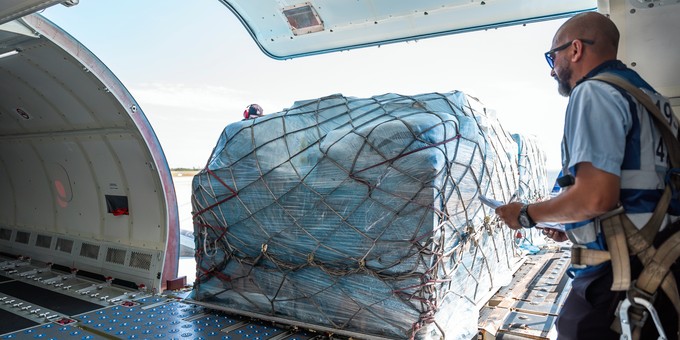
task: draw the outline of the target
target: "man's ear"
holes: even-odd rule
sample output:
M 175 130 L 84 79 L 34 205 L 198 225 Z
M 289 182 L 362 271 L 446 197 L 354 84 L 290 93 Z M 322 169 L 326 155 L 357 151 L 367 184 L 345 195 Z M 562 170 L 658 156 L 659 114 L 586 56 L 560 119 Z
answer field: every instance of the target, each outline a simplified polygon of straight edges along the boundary
M 581 60 L 583 56 L 583 47 L 584 49 L 583 43 L 579 40 L 577 39 L 572 41 L 572 44 L 569 49 L 570 57 L 572 63 L 575 63 Z

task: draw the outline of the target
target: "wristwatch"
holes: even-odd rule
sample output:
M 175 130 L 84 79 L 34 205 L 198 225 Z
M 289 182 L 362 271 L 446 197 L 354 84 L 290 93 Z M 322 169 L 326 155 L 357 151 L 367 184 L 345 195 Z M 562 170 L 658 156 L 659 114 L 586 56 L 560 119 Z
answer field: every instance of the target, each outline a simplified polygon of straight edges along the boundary
M 518 220 L 519 224 L 524 228 L 533 228 L 536 224 L 530 216 L 529 217 L 528 210 L 529 204 L 524 204 L 521 208 L 519 213 Z

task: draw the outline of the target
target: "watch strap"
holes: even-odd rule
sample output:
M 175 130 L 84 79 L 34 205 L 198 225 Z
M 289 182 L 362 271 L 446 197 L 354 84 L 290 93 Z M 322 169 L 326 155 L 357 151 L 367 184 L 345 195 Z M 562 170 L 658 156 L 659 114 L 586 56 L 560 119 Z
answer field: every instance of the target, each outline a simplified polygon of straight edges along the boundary
M 521 225 L 525 228 L 532 228 L 536 226 L 536 222 L 532 219 L 528 212 L 528 210 L 529 204 L 525 204 L 521 207 L 520 211 L 520 215 L 523 215 L 529 223 L 529 225 Z

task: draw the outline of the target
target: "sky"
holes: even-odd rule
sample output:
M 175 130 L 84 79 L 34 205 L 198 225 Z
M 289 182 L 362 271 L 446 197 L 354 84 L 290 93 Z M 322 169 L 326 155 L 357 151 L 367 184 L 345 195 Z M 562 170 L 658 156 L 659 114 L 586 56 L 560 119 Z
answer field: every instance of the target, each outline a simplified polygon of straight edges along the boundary
M 96 55 L 115 74 L 136 100 L 154 129 L 171 168 L 203 168 L 225 125 L 241 120 L 245 105 L 259 103 L 266 113 L 274 113 L 291 106 L 294 101 L 317 98 L 337 93 L 362 98 L 388 93 L 408 95 L 459 90 L 478 99 L 488 108 L 494 110 L 506 131 L 535 136 L 546 153 L 548 170 L 560 169 L 560 145 L 567 99 L 558 95 L 556 81 L 550 77 L 550 71 L 543 54 L 549 49 L 553 35 L 564 19 L 494 29 L 279 61 L 271 59 L 262 53 L 238 19 L 217 0 L 180 1 L 176 0 L 81 0 L 77 6 L 54 5 L 40 13 L 66 31 Z

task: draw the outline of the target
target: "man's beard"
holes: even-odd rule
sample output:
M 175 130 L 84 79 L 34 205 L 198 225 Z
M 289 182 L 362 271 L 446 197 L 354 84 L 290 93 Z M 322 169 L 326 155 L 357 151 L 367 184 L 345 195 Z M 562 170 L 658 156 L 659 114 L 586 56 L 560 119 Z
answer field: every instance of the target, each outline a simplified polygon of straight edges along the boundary
M 555 79 L 557 80 L 558 84 L 558 93 L 564 97 L 568 97 L 570 94 L 572 89 L 569 83 L 569 79 L 570 79 L 572 74 L 572 70 L 570 68 L 566 68 L 561 72 L 562 74 L 558 76 L 556 74 Z

